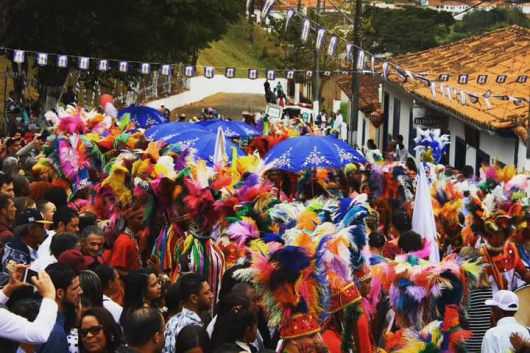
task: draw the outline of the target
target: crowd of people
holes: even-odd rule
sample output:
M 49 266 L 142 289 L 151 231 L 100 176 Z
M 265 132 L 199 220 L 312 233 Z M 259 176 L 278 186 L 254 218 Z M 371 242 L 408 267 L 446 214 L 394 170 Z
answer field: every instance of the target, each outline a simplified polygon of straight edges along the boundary
M 299 133 L 296 126 L 266 121 L 266 135 L 246 144 L 247 155 L 216 165 L 196 158 L 186 146 L 151 141 L 126 118 L 119 121 L 100 112 L 71 107 L 45 114 L 51 131 L 16 131 L 2 143 L 0 183 L 0 286 L 0 350 L 7 352 L 159 352 L 170 353 L 289 352 L 464 352 L 526 352 L 530 346 L 530 335 L 525 317 L 518 314 L 526 305 L 519 293 L 530 280 L 528 251 L 530 203 L 527 174 L 518 174 L 514 167 L 486 166 L 476 175 L 470 166 L 459 172 L 439 164 L 444 149 L 437 145 L 438 134 L 425 135 L 417 143 L 423 147 L 420 172 L 406 160 L 410 156 L 399 136 L 392 157 L 386 159 L 371 145 L 365 149 L 369 163 L 350 165 L 343 169 L 323 169 L 289 173 L 264 164 L 262 157 L 279 141 Z M 421 172 L 429 179 L 438 239 L 428 239 L 414 230 L 413 211 Z M 435 251 L 442 261 L 428 261 Z

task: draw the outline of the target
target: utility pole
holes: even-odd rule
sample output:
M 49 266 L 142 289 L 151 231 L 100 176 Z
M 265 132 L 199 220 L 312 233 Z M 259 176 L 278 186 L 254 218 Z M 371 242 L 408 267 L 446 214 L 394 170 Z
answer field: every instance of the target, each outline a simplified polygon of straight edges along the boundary
M 354 46 L 353 51 L 353 67 L 351 93 L 350 115 L 349 124 L 349 136 L 348 140 L 351 145 L 354 145 L 357 141 L 358 109 L 359 96 L 360 78 L 361 74 L 357 72 L 359 49 L 361 45 L 361 28 L 362 4 L 362 0 L 355 0 L 355 14 L 354 21 L 353 42 Z M 353 0 L 352 1 L 352 9 L 353 7 Z
M 319 87 L 319 67 L 320 51 L 315 49 L 315 71 L 313 77 L 313 101 L 317 101 L 318 103 L 318 107 L 319 111 L 321 110 L 320 106 Z M 317 34 L 318 32 L 318 25 L 320 25 L 320 16 L 321 0 L 317 0 L 316 16 L 317 28 Z

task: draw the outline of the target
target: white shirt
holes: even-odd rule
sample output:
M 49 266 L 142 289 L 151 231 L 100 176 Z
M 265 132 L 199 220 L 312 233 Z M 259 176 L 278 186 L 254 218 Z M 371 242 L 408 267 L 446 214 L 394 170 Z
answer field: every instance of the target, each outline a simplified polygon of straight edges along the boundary
M 106 310 L 110 312 L 113 317 L 115 321 L 115 322 L 119 324 L 119 322 L 123 309 L 120 305 L 115 302 L 109 297 L 105 295 L 103 295 L 103 306 Z
M 530 334 L 527 328 L 516 322 L 515 318 L 511 317 L 505 317 L 497 322 L 497 326 L 489 329 L 484 336 L 482 343 L 482 353 L 491 353 L 508 352 L 512 347 L 510 340 L 510 335 L 517 332 L 523 339 L 528 340 L 530 339 Z
M 408 152 L 404 145 L 403 149 L 401 149 L 400 150 L 399 145 L 398 143 L 396 146 L 396 152 L 398 161 L 405 162 L 407 162 L 406 161 L 408 157 Z
M 37 252 L 39 257 L 43 257 L 51 255 L 50 251 L 50 247 L 51 241 L 56 232 L 52 230 L 48 231 L 47 232 L 48 236 L 47 237 L 39 247 Z
M 42 344 L 47 341 L 56 321 L 58 309 L 58 306 L 54 300 L 43 298 L 39 312 L 35 320 L 31 322 L 21 316 L 16 315 L 0 307 L 0 337 L 9 339 L 13 341 L 30 344 Z M 0 291 L 0 304 L 5 304 L 9 298 L 5 295 L 3 291 Z
M 43 256 L 38 258 L 34 261 L 32 263 L 30 267 L 33 270 L 38 272 L 43 271 L 45 270 L 48 265 L 52 264 L 57 263 L 57 259 L 53 255 L 49 255 L 47 256 Z

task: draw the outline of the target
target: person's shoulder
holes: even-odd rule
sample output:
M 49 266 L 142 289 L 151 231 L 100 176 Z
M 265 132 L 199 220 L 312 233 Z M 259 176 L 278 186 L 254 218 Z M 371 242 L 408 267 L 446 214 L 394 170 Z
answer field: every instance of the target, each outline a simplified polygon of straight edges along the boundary
M 118 244 L 134 244 L 134 242 L 128 234 L 122 233 L 117 237 L 115 242 L 115 246 Z

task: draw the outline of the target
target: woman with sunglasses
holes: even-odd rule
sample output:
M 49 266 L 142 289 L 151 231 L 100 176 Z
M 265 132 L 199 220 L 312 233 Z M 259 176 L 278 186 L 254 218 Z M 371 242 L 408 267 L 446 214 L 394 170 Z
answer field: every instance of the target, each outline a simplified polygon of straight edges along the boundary
M 78 330 L 80 341 L 80 353 L 107 353 L 114 352 L 121 345 L 121 331 L 119 327 L 115 322 L 111 314 L 105 309 L 101 307 L 94 307 L 84 312 L 82 316 L 80 329 Z

